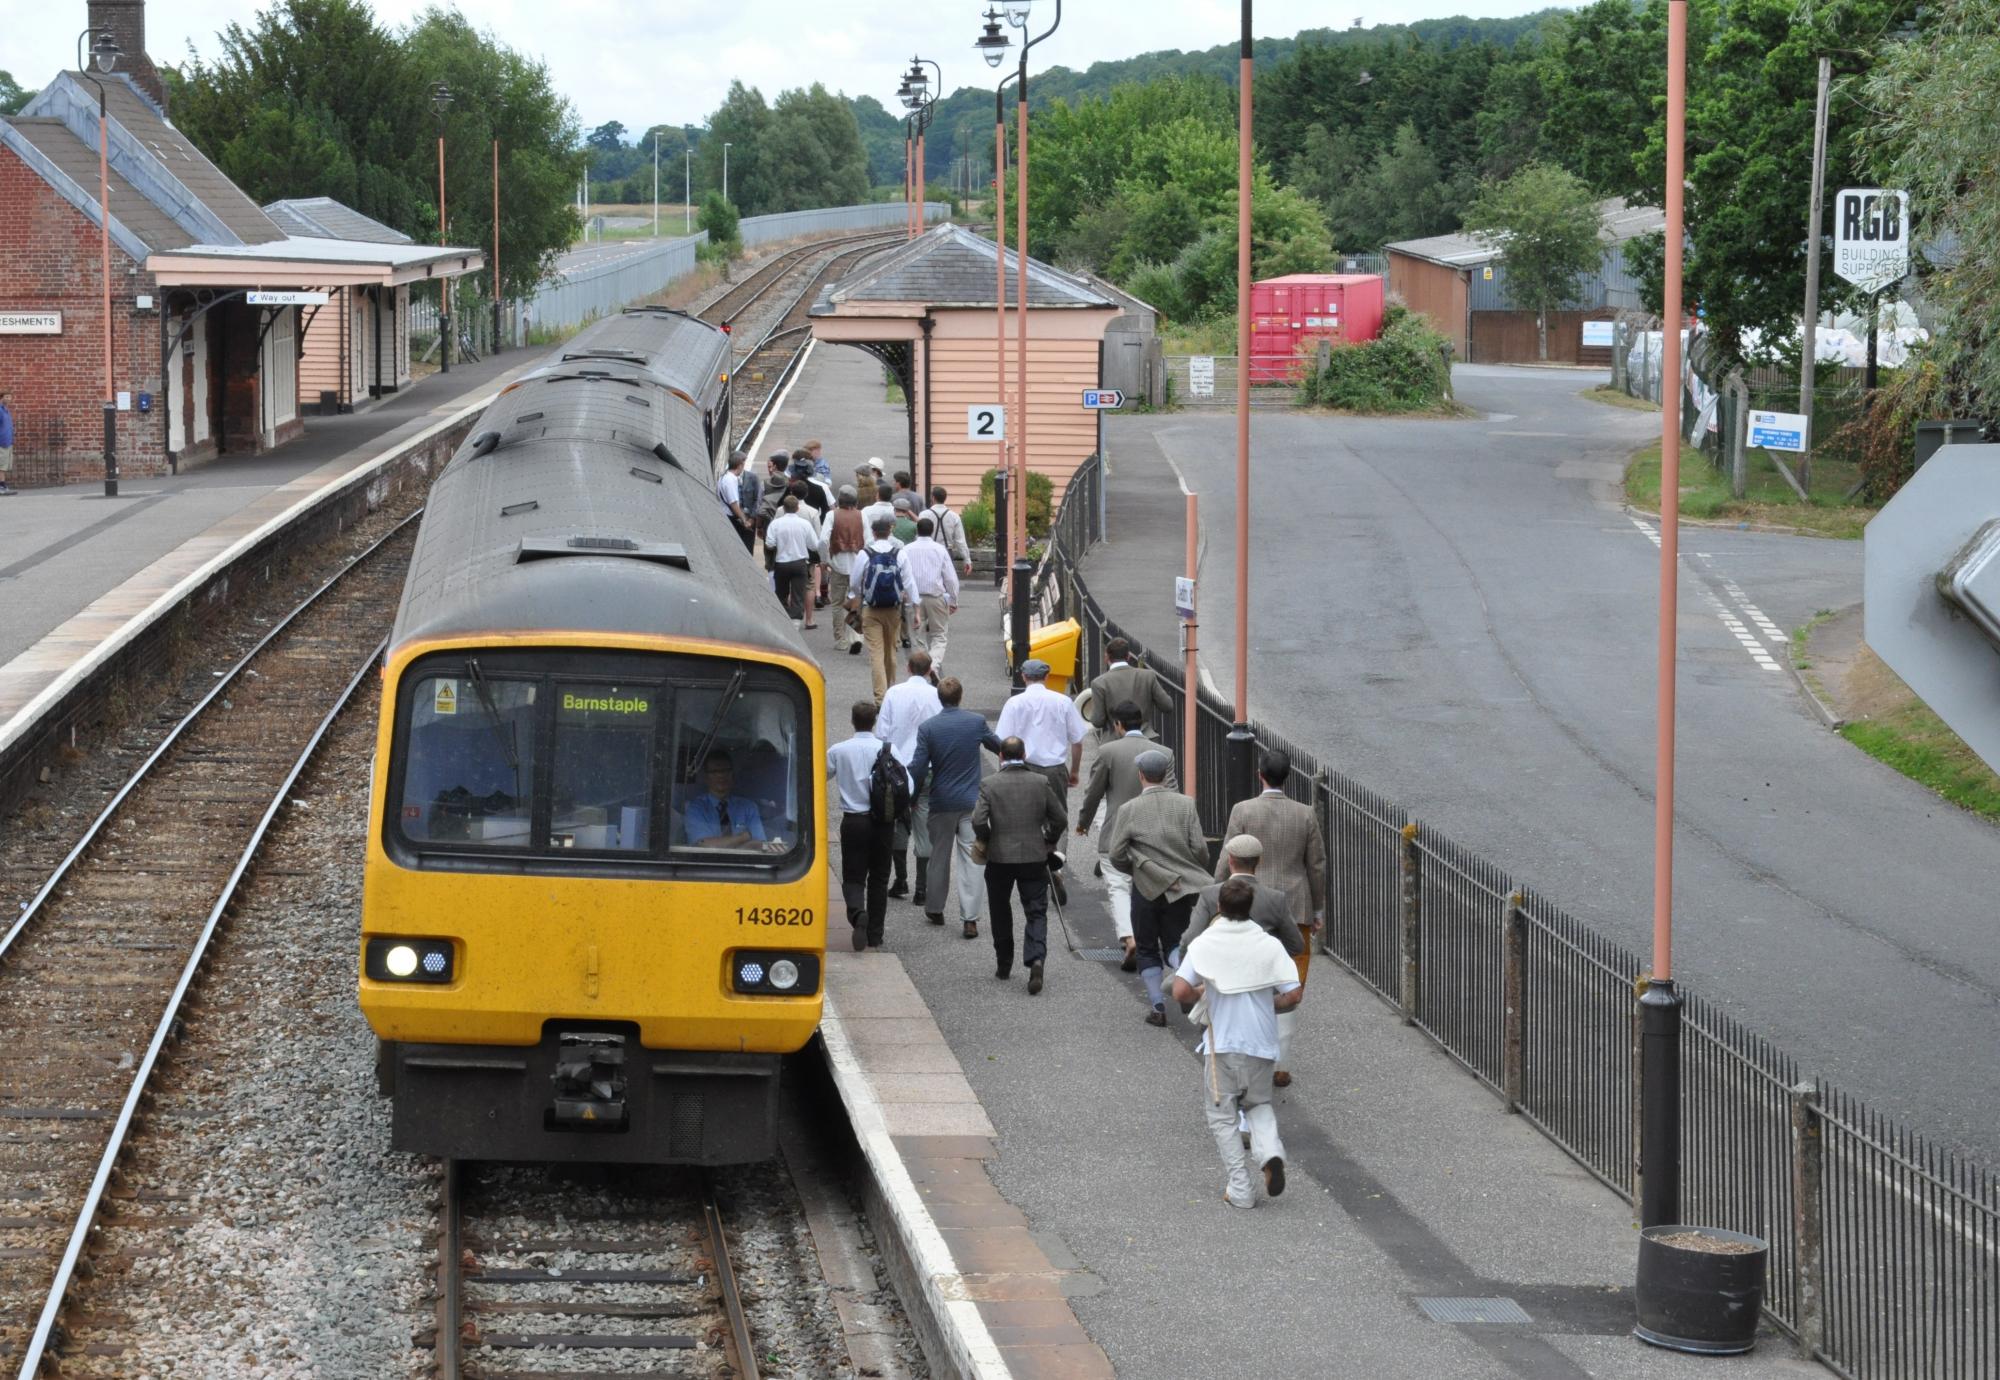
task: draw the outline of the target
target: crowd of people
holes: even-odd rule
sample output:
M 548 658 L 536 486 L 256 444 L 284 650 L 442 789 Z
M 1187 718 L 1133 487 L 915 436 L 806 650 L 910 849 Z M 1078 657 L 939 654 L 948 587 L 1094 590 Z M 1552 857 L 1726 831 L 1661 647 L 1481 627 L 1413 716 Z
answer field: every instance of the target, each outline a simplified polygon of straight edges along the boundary
M 852 480 L 836 487 L 820 441 L 772 452 L 762 476 L 752 473 L 746 452 L 736 451 L 716 485 L 717 500 L 749 552 L 761 543 L 774 592 L 803 630 L 817 629 L 819 611 L 827 612 L 836 649 L 867 656 L 878 704 L 895 678 L 898 652 L 916 646 L 928 652 L 935 667 L 943 665 L 951 618 L 957 612 L 961 577 L 971 573 L 971 557 L 963 523 L 943 486 L 932 486 L 927 503 L 906 471 L 889 476 L 879 456 L 854 469 Z
M 963 706 L 964 686 L 921 647 L 909 652 L 903 678 L 851 707 L 852 736 L 830 750 L 828 771 L 839 796 L 842 893 L 856 951 L 884 945 L 889 901 L 909 897 L 933 927 L 956 922 L 967 940 L 989 927 L 997 980 L 1010 981 L 1019 962 L 1032 997 L 1047 985 L 1049 910 L 1067 904 L 1065 837 L 1087 835 L 1103 810 L 1097 848 L 1126 971 L 1137 971 L 1147 991 L 1146 1024 L 1166 1029 L 1174 1006 L 1202 1026 L 1204 1112 L 1224 1162 L 1228 1203 L 1254 1206 L 1253 1164 L 1271 1197 L 1284 1189 L 1284 1154 L 1270 1097 L 1292 1080 L 1286 1061 L 1314 934 L 1325 918 L 1327 858 L 1313 811 L 1285 794 L 1291 765 L 1281 752 L 1262 758 L 1260 794 L 1232 809 L 1220 855 L 1212 863 L 1195 802 L 1177 787 L 1173 758 L 1145 725 L 1172 705 L 1164 687 L 1121 637 L 1106 645 L 1111 666 L 1091 684 L 1088 719 L 1071 697 L 1048 686 L 1049 665 L 1032 659 L 1021 666 L 1024 685 L 993 722 Z M 1069 793 L 1079 786 L 1085 743 L 1097 746 L 1073 827 Z

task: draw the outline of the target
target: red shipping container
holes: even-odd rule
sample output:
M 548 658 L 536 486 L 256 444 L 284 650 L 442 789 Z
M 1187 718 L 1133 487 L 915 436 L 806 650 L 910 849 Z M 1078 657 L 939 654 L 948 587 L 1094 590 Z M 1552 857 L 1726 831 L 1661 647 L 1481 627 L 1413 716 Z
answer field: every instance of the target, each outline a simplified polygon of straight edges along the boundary
M 1299 382 L 1304 376 L 1306 364 L 1323 340 L 1336 346 L 1371 341 L 1381 334 L 1385 305 L 1385 282 L 1375 274 L 1295 274 L 1254 282 L 1251 291 L 1251 383 Z

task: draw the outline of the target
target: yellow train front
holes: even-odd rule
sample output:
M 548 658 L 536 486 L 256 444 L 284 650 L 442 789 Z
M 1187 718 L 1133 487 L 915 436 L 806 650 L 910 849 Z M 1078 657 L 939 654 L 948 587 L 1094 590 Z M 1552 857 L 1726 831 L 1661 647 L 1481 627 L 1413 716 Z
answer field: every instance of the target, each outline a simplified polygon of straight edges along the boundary
M 387 657 L 365 874 L 359 1001 L 380 1042 L 379 1077 L 394 1102 L 394 1148 L 464 1158 L 714 1164 L 763 1158 L 773 1153 L 780 1059 L 809 1040 L 820 1019 L 827 900 L 821 675 L 715 500 L 709 466 L 728 441 L 728 341 L 719 331 L 681 314 L 643 308 L 600 322 L 494 402 L 433 485 Z

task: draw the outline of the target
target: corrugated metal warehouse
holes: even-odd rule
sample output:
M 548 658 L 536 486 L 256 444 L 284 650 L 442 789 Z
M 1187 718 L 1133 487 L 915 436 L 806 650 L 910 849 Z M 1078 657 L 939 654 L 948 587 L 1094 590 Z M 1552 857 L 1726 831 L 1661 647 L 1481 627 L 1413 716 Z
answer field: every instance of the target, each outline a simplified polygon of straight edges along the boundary
M 1519 308 L 1508 295 L 1498 246 L 1462 232 L 1387 245 L 1390 290 L 1451 340 L 1457 359 L 1478 363 L 1532 363 L 1538 360 L 1536 313 Z M 1628 207 L 1620 197 L 1600 202 L 1605 249 L 1598 271 L 1584 278 L 1572 307 L 1548 314 L 1549 363 L 1610 364 L 1609 332 L 1590 331 L 1591 343 L 1585 344 L 1586 322 L 1609 322 L 1618 311 L 1639 308 L 1639 283 L 1626 268 L 1623 249 L 1628 240 L 1664 228 L 1664 213 L 1656 207 Z

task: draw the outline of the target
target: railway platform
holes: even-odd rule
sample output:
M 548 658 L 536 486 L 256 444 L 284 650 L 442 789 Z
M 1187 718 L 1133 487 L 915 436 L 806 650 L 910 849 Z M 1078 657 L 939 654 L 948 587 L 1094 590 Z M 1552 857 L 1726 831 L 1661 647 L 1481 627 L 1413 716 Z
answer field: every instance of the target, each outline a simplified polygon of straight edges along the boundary
M 310 419 L 303 439 L 269 454 L 242 458 L 222 457 L 180 474 L 122 480 L 117 499 L 103 497 L 101 477 L 57 487 L 24 490 L 0 501 L 0 725 L 4 725 L 38 693 L 192 572 L 301 500 L 343 483 L 360 467 L 495 391 L 542 357 L 542 351 L 511 351 L 428 378 L 364 412 Z
M 1755 1353 L 1725 1361 L 1661 1353 L 1631 1338 L 1637 1235 L 1628 1206 L 1484 1091 L 1324 954 L 1314 965 L 1292 1058 L 1295 1081 L 1276 1102 L 1289 1157 L 1286 1194 L 1243 1213 L 1222 1202 L 1222 1171 L 1202 1116 L 1194 1032 L 1176 1015 L 1168 1031 L 1145 1025 L 1146 997 L 1136 976 L 1121 973 L 1091 842 L 1072 837 L 1067 930 L 1052 917 L 1046 991 L 1029 998 L 1023 973 L 996 982 L 990 940 L 928 925 L 915 905 L 891 901 L 885 950 L 851 954 L 837 890 L 833 898 L 824 1045 L 909 1267 L 901 1287 L 921 1291 L 944 1335 L 945 1374 L 1036 1376 L 1259 1374 L 1554 1380 L 1711 1375 L 1798 1377 L 1825 1374 L 1768 1327 Z M 830 454 L 891 454 L 903 424 L 864 357 L 822 347 L 779 417 L 826 440 Z M 966 706 L 995 717 L 1008 694 L 1003 663 L 992 639 L 954 636 L 946 669 L 966 682 Z M 861 659 L 833 654 L 826 623 L 812 636 L 826 667 L 830 734 L 847 737 L 846 707 L 871 689 Z M 967 595 L 958 617 L 969 632 L 991 616 L 990 591 Z M 830 386 L 852 368 L 853 387 Z

